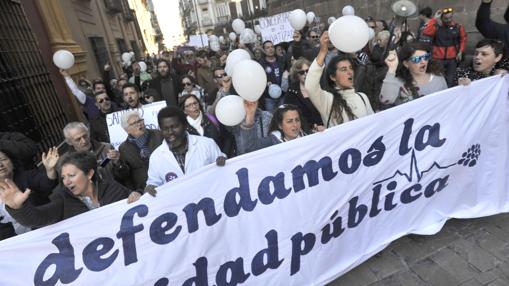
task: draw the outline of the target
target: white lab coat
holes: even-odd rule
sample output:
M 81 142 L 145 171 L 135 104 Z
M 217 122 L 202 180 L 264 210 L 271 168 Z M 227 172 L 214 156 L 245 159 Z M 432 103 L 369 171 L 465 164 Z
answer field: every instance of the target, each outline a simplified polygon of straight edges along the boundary
M 154 150 L 150 157 L 149 162 L 147 185 L 160 186 L 168 182 L 186 175 L 182 171 L 178 163 L 165 140 L 163 140 L 162 144 Z M 214 140 L 207 137 L 193 135 L 187 134 L 188 138 L 188 150 L 186 154 L 184 170 L 186 174 L 205 166 L 215 162 L 219 156 L 225 156 L 220 150 Z

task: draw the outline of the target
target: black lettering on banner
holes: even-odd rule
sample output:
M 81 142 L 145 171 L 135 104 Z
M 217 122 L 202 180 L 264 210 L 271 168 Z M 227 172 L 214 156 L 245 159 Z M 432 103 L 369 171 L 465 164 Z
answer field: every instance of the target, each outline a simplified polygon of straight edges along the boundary
M 264 178 L 260 183 L 258 189 L 258 197 L 261 203 L 267 205 L 272 203 L 276 198 L 283 199 L 287 197 L 291 193 L 292 188 L 285 188 L 284 172 L 280 172 L 275 176 L 269 176 Z M 273 194 L 271 192 L 271 186 L 270 188 L 271 182 L 274 188 Z
M 148 206 L 141 204 L 143 205 L 138 205 L 130 209 L 126 212 L 122 218 L 119 231 L 117 234 L 117 238 L 122 239 L 124 258 L 124 263 L 126 266 L 138 261 L 137 256 L 136 244 L 135 239 L 135 233 L 140 232 L 145 228 L 142 224 L 137 225 L 133 225 L 134 216 L 136 213 L 140 217 L 145 217 L 148 213 Z
M 241 209 L 250 212 L 254 209 L 257 203 L 257 199 L 253 200 L 251 198 L 249 184 L 249 174 L 247 168 L 241 168 L 236 172 L 239 183 L 239 187 L 232 188 L 225 196 L 224 207 L 225 214 L 230 217 L 237 216 Z M 239 198 L 237 201 L 237 196 Z
M 200 211 L 203 213 L 206 224 L 209 226 L 213 225 L 219 221 L 222 215 L 223 214 L 217 214 L 215 208 L 214 199 L 206 197 L 200 200 L 199 204 L 193 203 L 188 204 L 183 210 L 186 216 L 187 223 L 188 227 L 188 232 L 192 233 L 198 230 L 199 226 L 198 219 L 198 214 Z
M 249 273 L 245 273 L 244 270 L 243 259 L 239 257 L 234 261 L 230 261 L 221 265 L 216 275 L 216 280 L 217 286 L 232 286 L 240 284 L 246 281 L 250 275 Z M 229 275 L 230 279 L 227 279 Z
M 282 263 L 284 259 L 278 260 L 278 244 L 277 233 L 275 230 L 271 230 L 265 234 L 266 239 L 268 247 L 259 251 L 254 257 L 251 264 L 251 270 L 253 275 L 257 276 L 263 274 L 266 270 L 271 269 L 277 269 Z
M 315 243 L 316 239 L 315 235 L 312 233 L 308 233 L 304 235 L 300 232 L 291 237 L 292 244 L 291 263 L 291 275 L 296 274 L 300 269 L 301 256 L 308 254 L 312 249 Z
M 105 258 L 100 258 L 109 252 L 113 247 L 115 243 L 112 238 L 102 237 L 93 241 L 86 246 L 83 251 L 83 261 L 85 265 L 89 270 L 98 272 L 107 269 L 114 262 L 117 257 L 119 253 L 118 249 L 114 251 L 110 256 Z

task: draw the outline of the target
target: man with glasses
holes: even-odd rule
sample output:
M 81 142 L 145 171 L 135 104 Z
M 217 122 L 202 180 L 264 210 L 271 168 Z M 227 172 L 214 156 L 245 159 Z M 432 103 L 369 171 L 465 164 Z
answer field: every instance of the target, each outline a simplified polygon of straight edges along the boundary
M 319 40 L 320 36 L 319 31 L 318 31 L 314 29 L 310 29 L 308 32 L 307 39 L 312 45 L 313 48 L 319 47 Z
M 121 127 L 127 132 L 128 136 L 124 142 L 119 146 L 120 156 L 120 168 L 116 168 L 116 176 L 122 178 L 122 183 L 127 187 L 131 189 L 144 189 L 147 178 L 147 174 L 150 155 L 162 143 L 162 137 L 159 130 L 146 129 L 143 119 L 136 110 L 125 112 L 121 117 Z
M 211 114 L 215 114 L 215 108 L 220 99 L 228 95 L 236 94 L 233 88 L 231 78 L 231 77 L 225 74 L 224 68 L 219 67 L 214 69 L 213 73 L 214 75 L 214 81 L 218 90 L 214 99 L 213 104 L 208 107 L 207 111 Z
M 96 105 L 100 112 L 98 116 L 94 118 L 89 121 L 90 127 L 91 137 L 96 140 L 100 142 L 110 142 L 110 139 L 106 119 L 107 114 L 121 110 L 118 107 L 113 105 L 109 96 L 104 92 L 95 95 L 95 99 Z
M 463 26 L 455 22 L 453 19 L 454 12 L 452 8 L 446 8 L 436 12 L 434 18 L 427 23 L 423 31 L 424 35 L 432 38 L 433 53 L 433 58 L 444 66 L 446 80 L 449 87 L 453 86 L 454 77 L 456 72 L 457 63 L 462 60 L 467 41 L 467 35 Z

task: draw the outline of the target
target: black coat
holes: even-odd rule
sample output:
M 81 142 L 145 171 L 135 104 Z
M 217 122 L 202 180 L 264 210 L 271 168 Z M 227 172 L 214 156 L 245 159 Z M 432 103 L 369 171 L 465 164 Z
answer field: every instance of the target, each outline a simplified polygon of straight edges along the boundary
M 213 139 L 218 146 L 225 155 L 229 158 L 235 157 L 235 140 L 232 134 L 226 130 L 226 129 L 216 118 L 214 123 L 210 120 L 208 116 L 214 116 L 212 115 L 206 115 L 202 113 L 203 115 L 201 126 L 203 127 L 204 131 L 204 136 Z M 193 126 L 188 125 L 187 130 L 190 134 L 196 135 L 200 135 Z
M 480 33 L 486 38 L 498 39 L 504 42 L 505 48 L 505 54 L 509 54 L 509 24 L 503 24 L 492 21 L 490 16 L 491 12 L 491 3 L 481 3 L 477 13 L 475 24 Z M 507 21 L 509 18 L 509 6 L 505 13 L 504 17 Z
M 26 226 L 33 227 L 41 227 L 55 223 L 77 215 L 88 211 L 87 207 L 79 198 L 75 196 L 66 188 L 59 188 L 51 195 L 49 203 L 41 206 L 36 207 L 27 201 L 18 209 L 13 209 L 7 206 L 6 209 L 16 221 Z M 118 183 L 114 181 L 106 180 L 98 181 L 98 198 L 101 206 L 105 205 L 127 198 L 131 191 Z
M 320 114 L 309 98 L 304 98 L 300 89 L 300 84 L 297 82 L 291 84 L 288 90 L 287 97 L 286 95 L 285 103 L 294 105 L 298 106 L 301 111 L 302 116 L 306 121 L 301 128 L 307 132 L 312 128 L 314 124 L 319 125 L 324 125 L 321 118 Z
M 170 72 L 170 77 L 172 81 L 173 84 L 174 94 L 171 98 L 164 98 L 163 96 L 161 82 L 161 77 L 157 77 L 147 82 L 147 92 L 148 93 L 154 96 L 155 101 L 159 101 L 164 100 L 166 101 L 167 106 L 177 106 L 178 108 L 178 95 L 180 87 L 179 81 L 178 77 L 174 74 Z
M 118 178 L 124 185 L 130 189 L 136 190 L 145 188 L 148 175 L 147 176 L 149 161 L 149 157 L 143 159 L 140 155 L 140 148 L 134 143 L 126 140 L 119 146 L 120 158 L 119 167 L 114 168 L 115 178 Z M 151 154 L 162 142 L 163 138 L 158 130 L 147 129 L 146 131 L 149 135 L 148 146 Z

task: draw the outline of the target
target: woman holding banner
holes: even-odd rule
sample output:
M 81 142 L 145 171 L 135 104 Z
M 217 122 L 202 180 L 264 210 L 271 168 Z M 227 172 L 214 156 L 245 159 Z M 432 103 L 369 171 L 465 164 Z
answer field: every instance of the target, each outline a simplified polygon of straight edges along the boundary
M 302 118 L 300 110 L 297 106 L 289 104 L 284 104 L 275 109 L 270 123 L 268 136 L 260 138 L 257 135 L 256 128 L 253 128 L 255 124 L 255 115 L 257 107 L 256 102 L 252 102 L 244 101 L 244 105 L 246 112 L 246 119 L 241 125 L 241 135 L 246 139 L 243 141 L 246 145 L 244 146 L 247 152 L 250 152 L 281 143 L 299 138 L 307 135 L 302 129 Z
M 304 87 L 308 90 L 311 101 L 320 113 L 323 122 L 326 128 L 331 127 L 374 113 L 369 100 L 365 94 L 355 91 L 354 84 L 354 63 L 352 59 L 346 55 L 340 55 L 332 58 L 325 70 L 326 83 L 326 90 L 323 90 L 320 85 L 320 79 L 324 70 L 325 58 L 328 52 L 329 40 L 328 32 L 324 32 L 320 39 L 320 49 L 316 58 L 310 66 Z
M 28 189 L 24 192 L 21 192 L 17 185 L 10 179 L 0 181 L 0 200 L 4 202 L 9 213 L 15 220 L 25 226 L 34 227 L 41 227 L 55 223 L 85 212 L 123 199 L 128 198 L 128 202 L 132 202 L 138 200 L 141 194 L 137 192 L 133 192 L 112 180 L 104 180 L 97 175 L 97 163 L 93 154 L 86 152 L 81 152 L 69 153 L 61 157 L 58 163 L 58 169 L 61 176 L 64 187 L 56 189 L 50 197 L 50 202 L 44 205 L 39 206 L 35 206 L 27 200 L 32 190 Z

